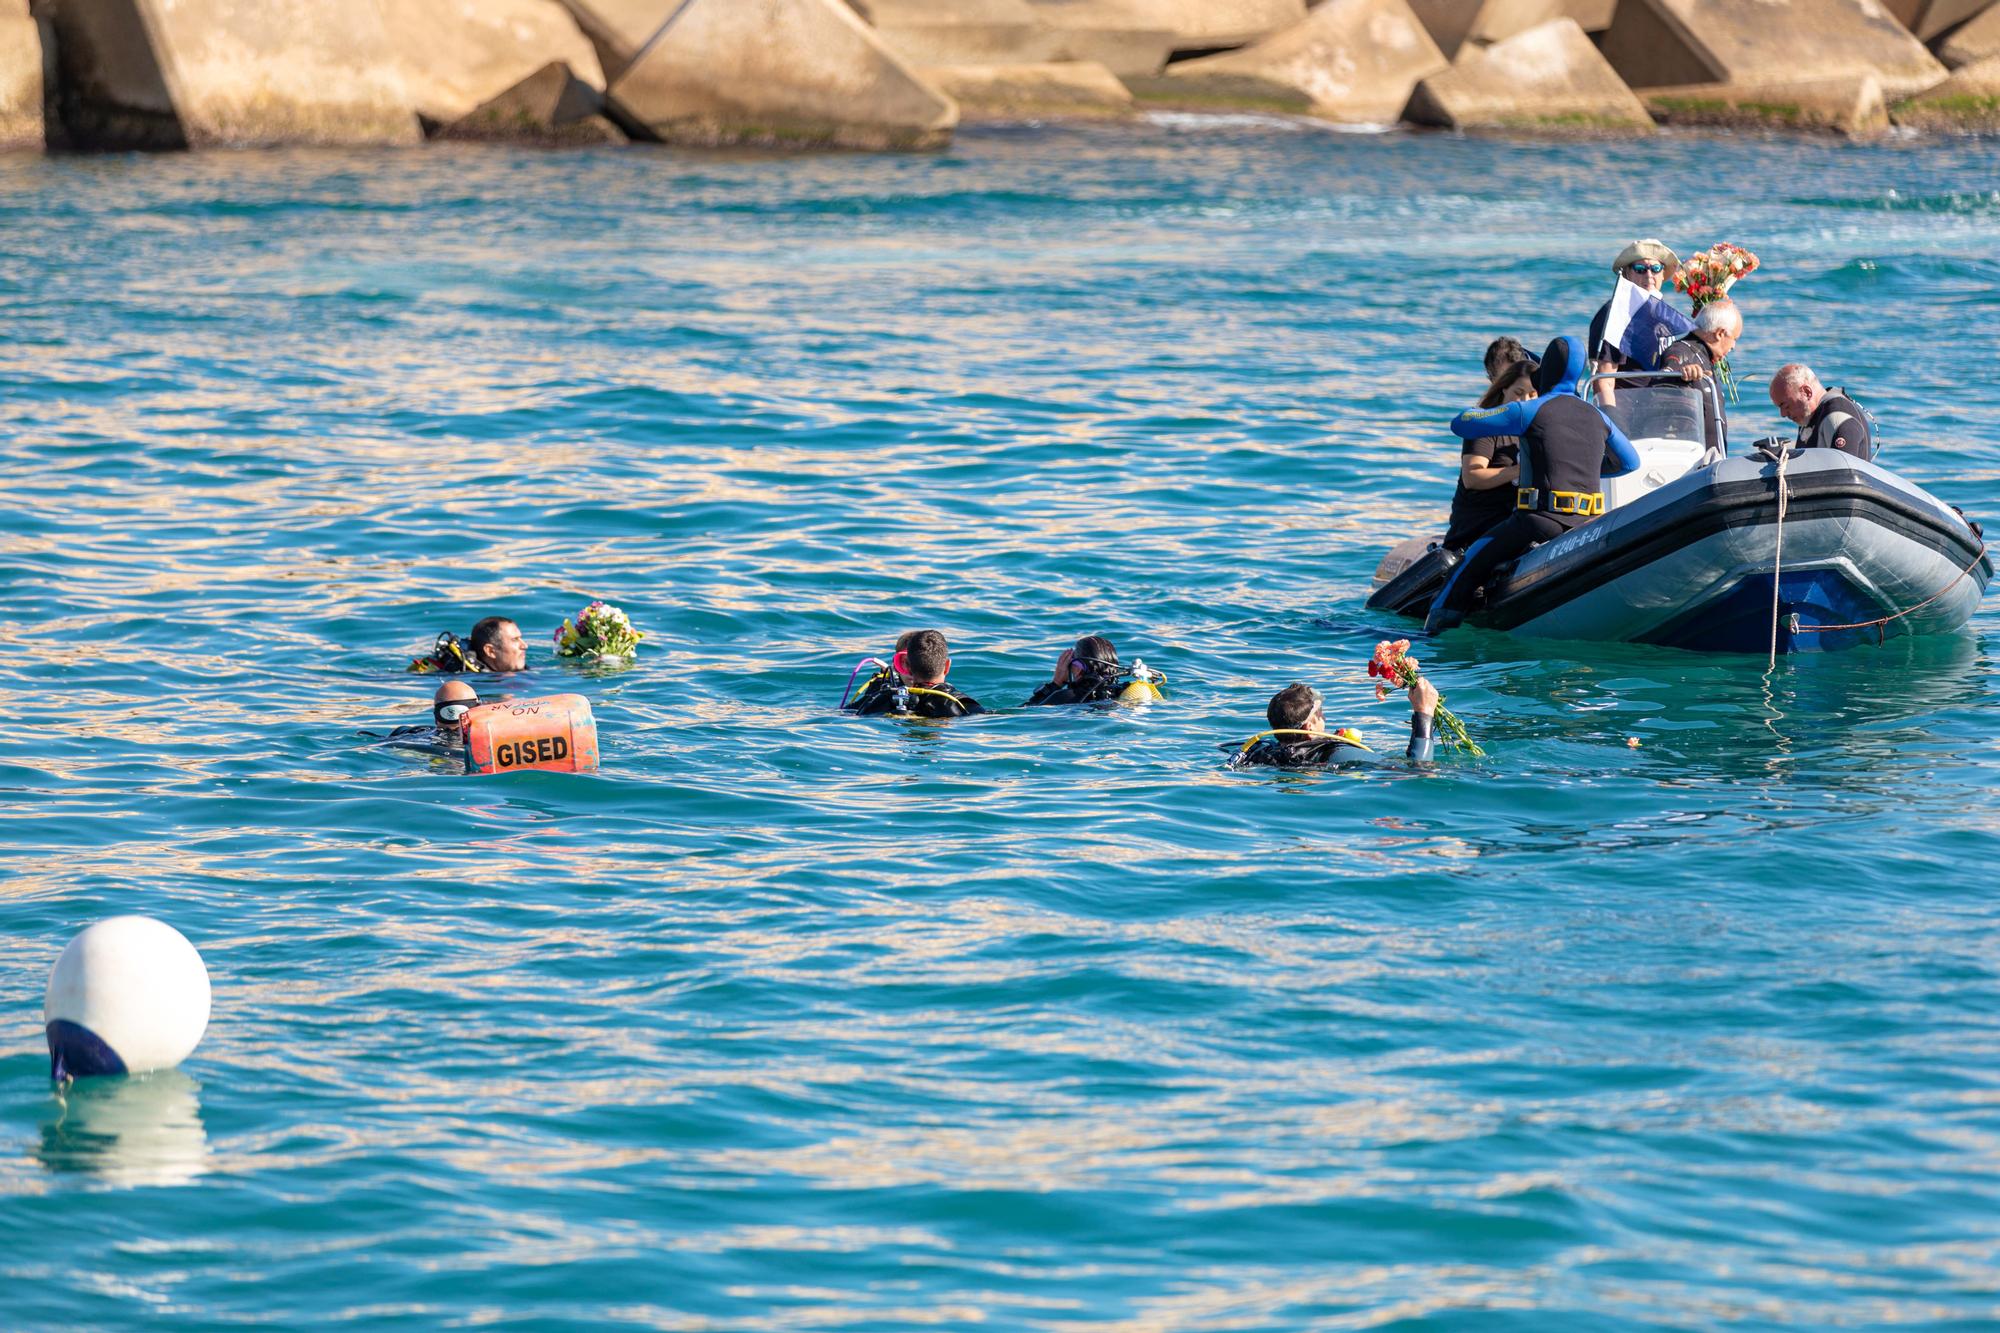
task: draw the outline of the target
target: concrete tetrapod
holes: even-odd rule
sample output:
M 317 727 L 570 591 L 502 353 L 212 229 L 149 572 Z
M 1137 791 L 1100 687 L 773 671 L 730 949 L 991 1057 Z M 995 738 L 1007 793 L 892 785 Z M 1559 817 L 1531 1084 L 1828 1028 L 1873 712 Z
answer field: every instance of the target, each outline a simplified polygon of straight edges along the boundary
M 1030 0 L 1039 16 L 1055 34 L 1055 59 L 1066 61 L 1090 61 L 1103 64 L 1121 79 L 1158 75 L 1175 48 L 1177 37 L 1170 14 L 1158 0 Z
M 1257 107 L 1306 113 L 1329 120 L 1365 123 L 1393 121 L 1405 106 L 1419 78 L 1446 69 L 1447 62 L 1405 0 L 1325 0 L 1303 22 L 1241 50 L 1172 65 L 1167 77 L 1136 88 L 1143 96 L 1202 107 Z
M 56 41 L 59 99 L 64 125 L 80 147 L 163 148 L 300 144 L 376 145 L 418 143 L 422 136 L 376 0 L 63 0 L 48 11 Z
M 25 0 L 17 6 L 0 3 L 0 150 L 41 148 L 45 145 L 43 57 L 43 46 L 38 23 L 28 16 Z
M 1600 48 L 1621 77 L 1635 90 L 1719 84 L 1747 89 L 1829 79 L 1839 75 L 1873 73 L 1889 97 L 1909 96 L 1943 80 L 1946 72 L 1936 59 L 1874 0 L 1622 0 Z
M 1106 67 L 1092 62 L 1054 62 L 1024 65 L 933 66 L 923 70 L 924 77 L 957 101 L 962 121 L 1011 122 L 1057 118 L 1106 118 L 1130 115 L 1133 110 L 1133 95 Z
M 405 80 L 414 108 L 432 126 L 455 122 L 555 62 L 563 63 L 577 78 L 601 91 L 605 81 L 596 50 L 558 0 L 381 0 L 386 31 L 402 59 Z
M 639 124 L 663 141 L 683 144 L 916 149 L 943 146 L 957 122 L 957 107 L 903 64 L 840 0 L 687 0 L 670 25 L 654 36 L 608 92 L 623 125 Z
M 1889 128 L 1889 117 L 1880 79 L 1872 73 L 1851 71 L 1818 78 L 1748 85 L 1706 85 L 1645 90 L 1642 98 L 1657 120 L 1670 125 L 1733 128 L 1772 126 L 1794 130 L 1816 130 L 1851 136 L 1870 135 Z
M 1307 0 L 1160 0 L 1161 15 L 1174 35 L 1174 46 L 1177 51 L 1198 51 L 1234 47 L 1256 42 L 1304 21 L 1307 16 Z
M 1571 17 L 1587 32 L 1599 32 L 1609 28 L 1617 0 L 1410 0 L 1412 8 L 1448 59 L 1455 59 L 1465 45 L 1486 46 L 1559 17 Z
M 626 136 L 605 117 L 603 93 L 580 79 L 563 62 L 552 62 L 442 129 L 436 137 L 444 140 L 518 143 L 551 148 L 585 147 L 626 143 Z
M 1937 48 L 1939 57 L 1946 66 L 1954 69 L 1974 64 L 2000 55 L 2000 4 L 1983 11 L 1948 36 Z
M 1994 57 L 1957 69 L 1947 81 L 1894 107 L 1891 116 L 1897 125 L 1920 130 L 1955 132 L 1991 132 L 2000 129 L 2000 57 Z
M 1616 74 L 1573 18 L 1557 18 L 1485 48 L 1467 47 L 1449 69 L 1420 81 L 1403 115 L 1413 123 L 1459 129 L 1520 130 L 1571 133 L 1652 131 L 1653 125 L 1644 105 Z
M 1883 0 L 1884 7 L 1921 41 L 1929 43 L 1988 8 L 1993 0 Z
M 913 66 L 1034 65 L 1054 59 L 1057 47 L 1057 35 L 1024 0 L 849 0 L 858 13 L 873 26 L 886 45 Z

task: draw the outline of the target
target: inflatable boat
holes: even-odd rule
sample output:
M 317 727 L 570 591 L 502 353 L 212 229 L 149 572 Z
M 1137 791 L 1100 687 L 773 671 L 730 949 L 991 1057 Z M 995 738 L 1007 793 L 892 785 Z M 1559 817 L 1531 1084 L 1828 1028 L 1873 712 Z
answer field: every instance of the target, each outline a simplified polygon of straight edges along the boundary
M 1632 440 L 1643 461 L 1636 471 L 1605 480 L 1606 512 L 1500 568 L 1466 623 L 1535 637 L 1644 643 L 1702 651 L 1764 653 L 1773 646 L 1775 577 L 1776 652 L 1811 652 L 1907 634 L 1948 633 L 1962 628 L 1977 609 L 1994 571 L 1980 530 L 1955 509 L 1880 465 L 1829 449 L 1794 450 L 1770 440 L 1746 456 L 1727 457 L 1724 442 L 1705 439 L 1702 397 L 1691 388 L 1622 388 L 1611 414 Z M 1423 617 L 1459 558 L 1434 542 L 1412 541 L 1392 550 L 1379 569 L 1369 608 Z

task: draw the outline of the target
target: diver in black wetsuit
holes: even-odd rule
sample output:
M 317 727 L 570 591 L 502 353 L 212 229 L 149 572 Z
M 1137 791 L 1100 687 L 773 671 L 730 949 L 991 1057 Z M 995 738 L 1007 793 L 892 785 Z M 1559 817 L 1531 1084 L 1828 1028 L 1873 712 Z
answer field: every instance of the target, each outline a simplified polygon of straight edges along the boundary
M 1574 338 L 1558 337 L 1550 343 L 1537 374 L 1540 397 L 1490 410 L 1464 412 L 1450 424 L 1454 433 L 1468 439 L 1486 435 L 1518 435 L 1522 439 L 1515 513 L 1472 546 L 1436 598 L 1425 626 L 1432 635 L 1460 624 L 1476 594 L 1497 566 L 1603 512 L 1600 476 L 1619 475 L 1639 467 L 1638 454 L 1621 430 L 1595 407 L 1576 396 L 1576 382 L 1584 367 L 1584 351 Z
M 524 670 L 526 663 L 526 650 L 517 623 L 507 617 L 489 616 L 476 623 L 471 631 L 469 644 L 447 631 L 438 635 L 430 655 L 413 659 L 406 670 L 415 673 L 471 673 L 486 672 L 504 673 Z
M 1116 700 L 1124 686 L 1124 671 L 1114 646 L 1102 635 L 1089 635 L 1077 640 L 1073 648 L 1063 652 L 1057 660 L 1053 678 L 1038 688 L 1024 706 L 1058 705 Z
M 1865 461 L 1874 458 L 1875 445 L 1868 413 L 1842 390 L 1825 388 L 1811 369 L 1795 362 L 1780 368 L 1771 382 L 1770 397 L 1783 416 L 1799 426 L 1796 448 L 1833 448 Z
M 1317 689 L 1296 681 L 1273 697 L 1266 711 L 1271 730 L 1245 742 L 1229 762 L 1232 767 L 1262 766 L 1292 769 L 1338 766 L 1385 766 L 1390 762 L 1362 743 L 1352 732 L 1327 733 L 1325 726 L 1322 695 Z M 1435 747 L 1432 725 L 1439 692 L 1421 675 L 1407 689 L 1412 709 L 1410 739 L 1404 755 L 1411 764 L 1425 765 L 1433 758 Z
M 864 715 L 900 714 L 931 718 L 948 718 L 980 713 L 986 710 L 975 700 L 945 683 L 950 665 L 948 644 L 939 630 L 909 632 L 900 638 L 891 663 L 878 671 L 853 698 L 842 702 L 842 710 Z

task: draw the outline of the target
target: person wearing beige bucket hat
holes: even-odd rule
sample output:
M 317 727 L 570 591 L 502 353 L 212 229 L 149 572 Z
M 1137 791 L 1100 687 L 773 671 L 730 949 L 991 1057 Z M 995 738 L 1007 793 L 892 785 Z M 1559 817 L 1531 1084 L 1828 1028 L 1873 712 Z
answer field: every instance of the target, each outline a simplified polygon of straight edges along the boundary
M 1618 254 L 1612 265 L 1614 275 L 1657 295 L 1672 281 L 1681 264 L 1674 251 L 1658 239 L 1648 238 L 1629 242 Z M 1608 299 L 1592 320 L 1586 343 L 1595 373 L 1606 374 L 1643 369 L 1616 347 L 1606 345 L 1603 337 L 1611 306 Z M 1605 405 L 1616 404 L 1615 381 L 1597 380 L 1596 387 L 1600 402 Z

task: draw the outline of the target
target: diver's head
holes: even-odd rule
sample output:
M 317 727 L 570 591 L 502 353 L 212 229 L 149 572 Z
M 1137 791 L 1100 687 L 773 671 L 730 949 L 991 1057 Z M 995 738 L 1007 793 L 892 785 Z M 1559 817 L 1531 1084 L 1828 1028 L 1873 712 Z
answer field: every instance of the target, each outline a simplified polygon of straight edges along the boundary
M 1803 364 L 1791 363 L 1782 367 L 1774 376 L 1770 386 L 1770 399 L 1785 418 L 1803 426 L 1826 392 L 1813 370 Z
M 523 670 L 526 664 L 526 650 L 517 623 L 505 617 L 491 616 L 478 621 L 471 631 L 470 640 L 474 655 L 486 670 L 494 672 L 511 672 Z
M 1123 671 L 1115 648 L 1106 637 L 1099 635 L 1086 635 L 1076 641 L 1069 658 L 1069 673 L 1072 680 L 1096 677 L 1115 680 Z
M 1743 332 L 1743 319 L 1739 308 L 1734 301 L 1724 297 L 1711 302 L 1702 309 L 1696 318 L 1694 336 L 1708 346 L 1716 358 L 1728 357 Z
M 1614 260 L 1614 273 L 1650 292 L 1660 291 L 1664 283 L 1672 281 L 1680 266 L 1678 258 L 1672 250 L 1659 240 L 1650 238 L 1629 243 Z
M 1584 370 L 1582 350 L 1580 341 L 1564 336 L 1558 336 L 1549 343 L 1536 370 L 1535 386 L 1538 394 L 1543 395 L 1558 391 L 1567 383 L 1573 383 Z
M 1530 399 L 1536 396 L 1537 365 L 1529 361 L 1522 361 L 1502 370 L 1479 401 L 1479 408 L 1490 409 L 1512 402 Z
M 1303 683 L 1294 682 L 1273 696 L 1267 708 L 1267 720 L 1272 730 L 1322 732 L 1324 728 L 1323 698 L 1319 690 Z
M 927 629 L 908 633 L 900 639 L 896 658 L 902 673 L 914 684 L 920 686 L 934 686 L 943 682 L 948 675 L 950 664 L 948 644 L 940 631 Z
M 479 702 L 477 694 L 471 686 L 462 681 L 453 679 L 444 682 L 433 695 L 433 720 L 439 728 L 455 730 L 466 713 Z

